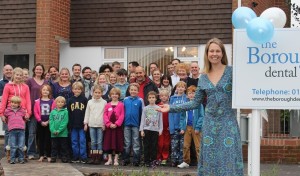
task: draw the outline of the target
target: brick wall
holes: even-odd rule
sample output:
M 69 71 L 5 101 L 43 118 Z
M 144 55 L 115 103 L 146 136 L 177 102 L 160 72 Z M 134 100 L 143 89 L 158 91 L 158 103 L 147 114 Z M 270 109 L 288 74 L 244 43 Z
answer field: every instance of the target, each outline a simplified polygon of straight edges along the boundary
M 242 6 L 250 7 L 251 8 L 256 12 L 257 16 L 261 16 L 259 15 L 265 10 L 271 7 L 277 7 L 282 9 L 286 13 L 287 17 L 287 22 L 285 26 L 286 27 L 290 27 L 290 11 L 289 7 L 286 3 L 286 0 L 242 0 Z M 235 10 L 236 9 L 238 5 L 237 0 L 234 0 L 233 3 L 233 10 Z M 253 2 L 257 3 L 256 7 L 253 7 Z
M 59 66 L 59 40 L 69 40 L 70 8 L 70 0 L 55 0 L 51 1 L 47 0 L 38 0 L 36 8 L 37 8 L 36 27 L 36 58 L 35 63 L 41 63 L 45 65 L 46 69 L 51 65 Z
M 298 164 L 300 161 L 300 139 L 275 139 L 263 138 L 262 137 L 261 142 L 260 153 L 261 151 L 260 161 L 263 163 L 277 163 L 294 164 Z M 244 161 L 247 161 L 248 157 L 248 147 L 247 145 L 243 145 L 243 157 Z

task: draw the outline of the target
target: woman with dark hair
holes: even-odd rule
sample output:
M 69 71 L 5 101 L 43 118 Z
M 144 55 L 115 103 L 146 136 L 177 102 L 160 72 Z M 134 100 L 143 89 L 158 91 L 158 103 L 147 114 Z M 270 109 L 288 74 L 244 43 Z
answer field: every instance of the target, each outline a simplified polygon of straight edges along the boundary
M 47 84 L 47 82 L 44 78 L 45 74 L 44 76 L 45 69 L 43 65 L 39 63 L 37 63 L 33 68 L 32 70 L 33 74 L 32 78 L 29 78 L 26 82 L 30 90 L 30 94 L 32 110 L 33 112 L 34 106 L 35 100 L 39 98 L 40 96 L 40 89 L 42 85 Z M 36 154 L 36 136 L 37 122 L 32 111 L 32 115 L 29 120 L 26 124 L 26 130 L 28 133 L 27 140 L 27 146 L 28 150 L 27 151 L 28 159 L 34 159 L 34 158 Z
M 168 94 L 171 95 L 171 93 L 173 86 L 172 88 L 172 83 L 171 76 L 167 75 L 163 75 L 160 79 L 161 86 L 159 87 L 161 88 L 158 88 L 159 92 L 163 91 L 161 90 L 166 90 L 170 93 Z
M 107 64 L 105 64 L 101 65 L 101 67 L 99 69 L 99 73 L 105 73 L 107 77 L 112 71 L 113 73 L 113 70 L 111 66 Z

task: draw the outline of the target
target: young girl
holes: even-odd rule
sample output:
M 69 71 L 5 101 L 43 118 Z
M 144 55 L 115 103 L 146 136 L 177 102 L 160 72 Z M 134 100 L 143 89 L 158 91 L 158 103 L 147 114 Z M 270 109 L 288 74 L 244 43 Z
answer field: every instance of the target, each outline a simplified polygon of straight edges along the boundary
M 17 96 L 13 96 L 10 100 L 10 106 L 6 109 L 4 113 L 5 117 L 7 117 L 8 121 L 9 140 L 10 152 L 10 164 L 15 164 L 15 159 L 18 152 L 18 161 L 22 164 L 24 164 L 24 151 L 23 153 L 25 146 L 25 118 L 24 118 L 26 113 L 25 112 L 20 106 L 21 102 L 21 98 Z
M 108 75 L 110 85 L 113 86 L 117 83 L 117 79 L 118 75 L 114 72 L 113 72 L 109 74 L 109 77 Z
M 98 163 L 101 155 L 103 151 L 102 150 L 102 143 L 103 131 L 105 127 L 103 122 L 103 118 L 104 108 L 107 103 L 102 97 L 102 95 L 103 91 L 101 86 L 99 85 L 95 85 L 93 89 L 93 96 L 91 100 L 89 100 L 86 109 L 84 121 L 85 127 L 84 125 L 84 129 L 86 132 L 89 126 L 90 137 L 91 139 L 91 150 L 90 152 L 92 159 L 91 163 Z
M 171 77 L 168 75 L 163 75 L 161 78 L 160 84 L 161 82 L 161 87 L 159 88 L 158 89 L 160 93 L 162 90 L 167 90 L 169 92 L 169 96 L 171 95 L 172 87 L 173 89 L 172 84 Z
M 119 165 L 118 160 L 118 154 L 123 151 L 123 134 L 122 125 L 124 118 L 124 104 L 121 102 L 119 100 L 121 93 L 120 89 L 116 88 L 112 88 L 110 92 L 110 96 L 112 100 L 110 103 L 106 104 L 104 112 L 104 120 L 106 128 L 107 128 L 105 132 L 104 139 L 104 144 L 103 148 L 108 154 L 108 161 L 104 164 L 107 165 L 111 165 L 112 163 L 112 155 L 113 151 L 115 154 L 114 163 L 115 167 Z
M 40 157 L 38 161 L 42 162 L 44 158 L 46 155 L 49 163 L 51 160 L 51 136 L 49 128 L 49 119 L 50 111 L 54 109 L 55 105 L 54 101 L 52 98 L 52 91 L 50 86 L 48 85 L 42 85 L 41 89 L 40 90 L 40 98 L 36 100 L 35 99 L 34 110 L 34 115 L 37 121 L 38 125 L 38 131 L 39 151 L 39 155 Z

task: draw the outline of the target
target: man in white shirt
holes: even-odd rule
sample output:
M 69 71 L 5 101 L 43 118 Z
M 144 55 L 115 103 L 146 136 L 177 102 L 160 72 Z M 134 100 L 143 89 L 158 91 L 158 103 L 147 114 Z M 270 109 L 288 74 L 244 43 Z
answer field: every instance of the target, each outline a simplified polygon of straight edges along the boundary
M 181 61 L 178 59 L 176 58 L 172 60 L 172 64 L 174 69 L 173 75 L 171 76 L 172 84 L 173 86 L 177 84 L 180 80 L 179 76 L 176 74 L 176 67 Z

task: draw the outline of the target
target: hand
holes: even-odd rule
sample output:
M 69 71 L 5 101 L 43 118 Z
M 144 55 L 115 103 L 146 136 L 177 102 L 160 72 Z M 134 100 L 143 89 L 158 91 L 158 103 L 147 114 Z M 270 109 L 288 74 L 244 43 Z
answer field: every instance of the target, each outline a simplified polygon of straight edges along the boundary
M 57 130 L 55 133 L 54 131 L 54 135 L 58 135 L 58 134 Z
M 145 135 L 144 131 L 141 131 L 141 136 L 144 137 Z
M 197 130 L 195 130 L 195 134 L 198 135 L 200 132 Z
M 6 117 L 4 116 L 2 116 L 1 119 L 3 123 L 7 123 Z
M 170 106 L 168 104 L 162 104 L 164 105 L 159 105 L 160 107 L 159 109 L 155 109 L 159 112 L 169 112 L 170 110 Z
M 47 126 L 47 122 L 41 122 L 41 125 L 45 127 Z
M 117 127 L 115 124 L 111 124 L 110 127 L 111 128 L 113 129 Z
M 88 129 L 88 125 L 86 123 L 84 126 L 84 131 L 87 131 Z
M 159 132 L 159 136 L 163 135 L 162 134 L 162 132 Z
M 184 130 L 182 130 L 181 129 L 180 134 L 184 134 Z

